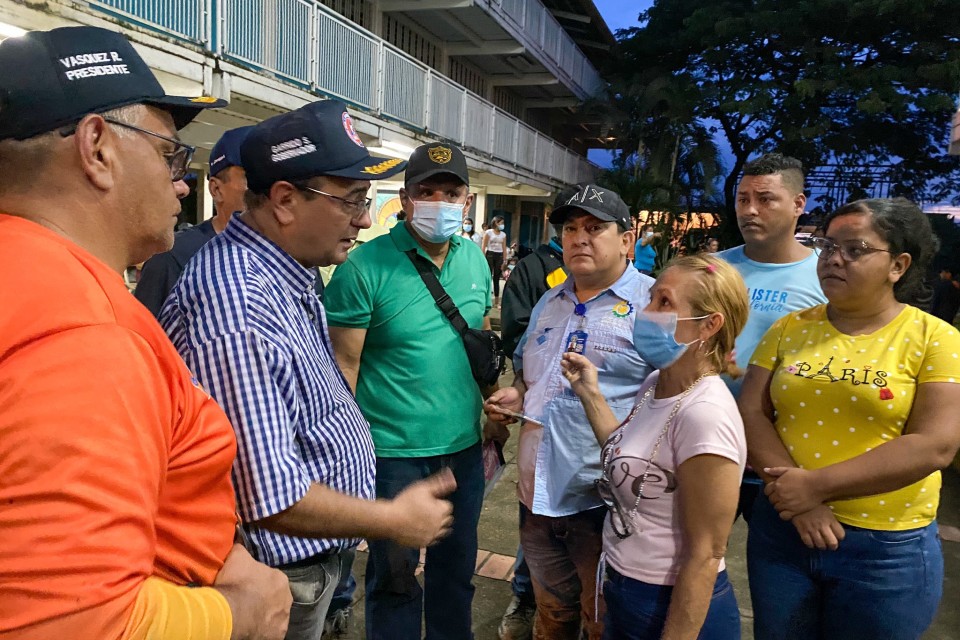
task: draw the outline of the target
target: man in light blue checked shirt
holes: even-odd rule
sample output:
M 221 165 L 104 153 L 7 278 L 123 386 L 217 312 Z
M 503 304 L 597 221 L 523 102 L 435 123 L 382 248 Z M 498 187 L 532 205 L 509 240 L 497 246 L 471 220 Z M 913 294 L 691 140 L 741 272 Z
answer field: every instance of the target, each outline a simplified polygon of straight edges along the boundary
M 287 574 L 293 596 L 288 640 L 317 640 L 340 573 L 341 553 L 356 546 L 360 538 L 391 539 L 413 547 L 427 546 L 449 533 L 453 509 L 444 497 L 456 488 L 452 474 L 443 472 L 414 485 L 391 500 L 374 500 L 375 455 L 368 426 L 332 354 L 324 308 L 314 293 L 315 267 L 343 263 L 360 229 L 371 226 L 367 193 L 372 179 L 389 177 L 405 168 L 401 161 L 385 161 L 369 156 L 342 102 L 321 101 L 262 122 L 251 131 L 240 150 L 247 177 L 246 209 L 191 260 L 161 311 L 160 322 L 199 381 L 226 411 L 236 432 L 238 451 L 233 474 L 238 503 L 255 557 Z
M 596 573 L 602 546 L 602 528 L 607 511 L 593 484 L 601 475 L 601 451 L 581 404 L 561 372 L 560 363 L 564 351 L 581 352 L 597 366 L 601 391 L 618 419 L 625 419 L 650 368 L 633 347 L 633 326 L 637 311 L 648 305 L 653 278 L 639 273 L 626 259 L 634 240 L 628 208 L 614 191 L 592 184 L 583 186 L 550 214 L 550 224 L 562 224 L 561 242 L 569 279 L 546 292 L 532 310 L 529 324 L 514 353 L 514 385 L 493 393 L 484 406 L 491 420 L 508 423 L 514 420 L 498 408 L 532 417 L 539 422 L 526 421 L 521 429 L 518 457 L 521 545 L 529 566 L 537 604 L 535 640 L 579 640 L 581 636 L 593 640 L 601 639 L 603 610 L 595 617 Z

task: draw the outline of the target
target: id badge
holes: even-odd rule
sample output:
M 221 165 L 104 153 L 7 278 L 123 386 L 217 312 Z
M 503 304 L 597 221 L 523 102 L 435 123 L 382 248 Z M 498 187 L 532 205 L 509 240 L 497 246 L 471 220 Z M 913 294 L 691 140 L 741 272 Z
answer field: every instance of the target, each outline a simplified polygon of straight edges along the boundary
M 566 351 L 581 354 L 581 355 L 585 353 L 588 336 L 587 332 L 580 330 L 575 330 L 568 335 Z

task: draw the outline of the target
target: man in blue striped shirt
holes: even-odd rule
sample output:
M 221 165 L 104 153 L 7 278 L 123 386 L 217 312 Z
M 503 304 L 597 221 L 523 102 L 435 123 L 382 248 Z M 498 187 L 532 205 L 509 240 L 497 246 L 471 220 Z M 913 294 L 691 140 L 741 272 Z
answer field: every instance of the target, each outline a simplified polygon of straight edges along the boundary
M 374 501 L 375 456 L 369 428 L 332 354 L 324 308 L 313 292 L 316 267 L 343 262 L 360 229 L 370 227 L 368 180 L 391 176 L 404 168 L 401 161 L 372 159 L 358 137 L 343 103 L 324 100 L 262 122 L 250 132 L 240 151 L 248 182 L 245 213 L 232 219 L 224 231 L 210 242 L 191 261 L 165 303 L 159 319 L 180 353 L 230 418 L 237 435 L 238 451 L 233 474 L 240 508 L 256 558 L 287 574 L 294 599 L 287 639 L 318 640 L 340 570 L 340 553 L 355 546 L 361 537 L 392 540 L 416 547 L 430 544 L 446 534 L 452 522 L 452 506 L 442 498 L 456 487 L 450 472 L 435 475 L 389 501 Z

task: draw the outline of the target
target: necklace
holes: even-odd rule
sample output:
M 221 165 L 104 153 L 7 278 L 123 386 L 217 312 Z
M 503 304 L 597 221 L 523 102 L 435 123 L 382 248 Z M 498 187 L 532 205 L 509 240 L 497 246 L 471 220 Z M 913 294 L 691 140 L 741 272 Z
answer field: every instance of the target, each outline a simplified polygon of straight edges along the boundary
M 628 515 L 628 522 L 633 522 L 638 511 L 640 503 L 643 497 L 643 491 L 650 471 L 663 440 L 679 410 L 683 401 L 704 378 L 710 375 L 716 375 L 715 371 L 710 370 L 703 373 L 680 394 L 654 444 L 652 452 L 648 460 L 637 491 L 637 496 L 634 504 Z M 649 387 L 640 400 L 634 407 L 624 422 L 617 439 L 622 438 L 623 431 L 644 405 L 649 397 L 655 392 L 657 384 L 655 383 Z M 612 491 L 612 484 L 610 470 L 610 457 L 614 442 L 610 442 L 605 449 L 603 464 L 603 474 Z M 624 535 L 614 529 L 615 534 L 622 539 L 629 536 L 629 532 Z

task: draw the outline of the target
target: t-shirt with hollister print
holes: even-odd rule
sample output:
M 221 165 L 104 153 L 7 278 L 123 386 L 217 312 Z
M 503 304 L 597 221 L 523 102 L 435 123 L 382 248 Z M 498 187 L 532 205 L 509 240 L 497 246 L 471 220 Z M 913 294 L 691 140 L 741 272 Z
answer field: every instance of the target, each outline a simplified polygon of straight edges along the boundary
M 735 349 L 737 366 L 745 370 L 757 345 L 775 321 L 793 311 L 804 309 L 826 302 L 816 273 L 817 257 L 813 252 L 801 261 L 790 263 L 763 263 L 748 259 L 742 245 L 715 254 L 736 268 L 744 279 L 750 303 L 750 311 L 746 324 L 736 340 Z M 725 376 L 725 380 L 735 397 L 739 396 L 742 378 L 734 379 Z
M 954 327 L 914 307 L 906 306 L 888 325 L 868 335 L 852 336 L 841 333 L 827 320 L 825 304 L 781 317 L 770 329 L 755 350 L 751 363 L 773 371 L 769 392 L 776 412 L 776 431 L 796 463 L 802 468 L 815 469 L 851 459 L 902 435 L 915 399 L 918 385 L 931 382 L 960 383 L 960 333 Z M 897 491 L 830 503 L 836 517 L 842 523 L 876 530 L 903 530 L 925 526 L 935 519 L 941 483 L 939 471 Z

